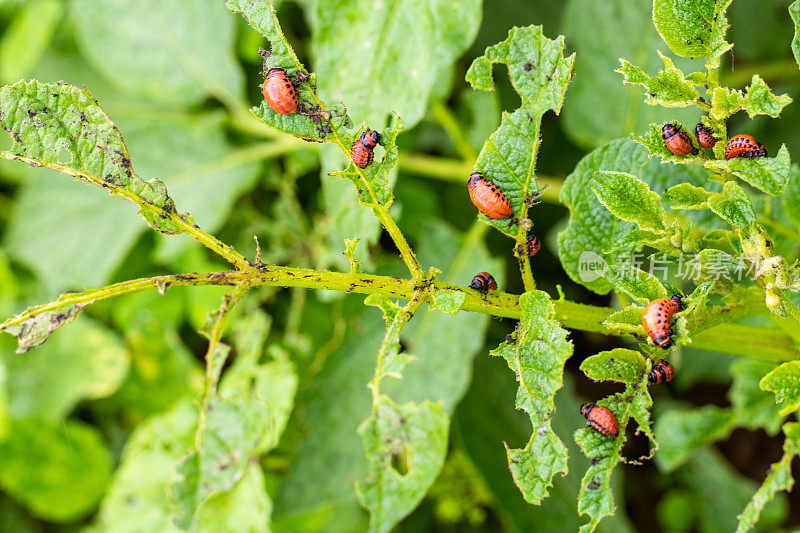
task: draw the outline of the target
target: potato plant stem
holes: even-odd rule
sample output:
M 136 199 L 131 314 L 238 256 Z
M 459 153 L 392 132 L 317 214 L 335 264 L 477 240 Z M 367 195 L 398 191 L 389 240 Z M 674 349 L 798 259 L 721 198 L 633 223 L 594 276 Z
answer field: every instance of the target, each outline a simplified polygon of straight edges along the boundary
M 411 300 L 420 289 L 420 284 L 413 280 L 359 273 L 343 273 L 321 270 L 267 265 L 249 266 L 245 269 L 210 273 L 191 273 L 130 280 L 98 289 L 64 294 L 54 302 L 30 308 L 0 324 L 0 331 L 16 326 L 37 315 L 75 304 L 90 304 L 103 299 L 154 288 L 164 291 L 174 286 L 205 285 L 239 286 L 244 284 L 250 287 L 271 286 L 337 290 L 343 292 L 365 294 L 385 294 L 394 298 Z M 736 324 L 721 324 L 694 336 L 692 346 L 696 348 L 742 356 L 776 363 L 798 359 L 798 353 L 790 336 L 779 329 Z M 430 303 L 436 290 L 449 290 L 465 293 L 465 302 L 461 310 L 481 313 L 493 316 L 520 319 L 519 296 L 499 291 L 491 291 L 485 296 L 470 288 L 433 280 L 420 295 L 420 302 Z M 602 324 L 616 309 L 587 305 L 561 299 L 553 300 L 557 318 L 564 327 L 607 335 L 620 335 L 615 331 Z

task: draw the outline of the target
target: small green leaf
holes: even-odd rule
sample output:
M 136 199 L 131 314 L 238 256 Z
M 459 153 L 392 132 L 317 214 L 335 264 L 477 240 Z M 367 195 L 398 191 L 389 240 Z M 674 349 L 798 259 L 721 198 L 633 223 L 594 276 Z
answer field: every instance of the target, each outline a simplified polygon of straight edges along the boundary
M 643 336 L 645 332 L 642 324 L 643 308 L 633 304 L 625 308 L 614 312 L 603 322 L 604 326 L 615 329 L 619 332 Z
M 732 0 L 722 0 L 718 2 L 714 0 L 653 0 L 653 21 L 659 33 L 675 54 L 685 57 L 706 57 L 709 68 L 719 67 L 719 57 L 733 46 L 725 41 L 728 24 L 725 12 Z
M 641 228 L 657 231 L 665 229 L 666 219 L 666 213 L 661 205 L 659 195 L 652 191 L 647 184 L 634 176 L 623 172 L 599 171 L 594 174 L 592 181 L 592 189 L 600 201 L 615 215 L 624 220 L 637 223 Z
M 763 378 L 759 384 L 759 386 L 762 390 L 772 392 L 776 395 L 778 403 L 785 403 L 785 406 L 781 409 L 780 414 L 784 416 L 800 409 L 800 361 L 789 361 L 777 367 Z
M 393 127 L 381 131 L 381 143 L 385 149 L 385 155 L 380 162 L 375 161 L 367 167 L 363 169 L 356 167 L 352 160 L 344 171 L 330 173 L 331 176 L 336 176 L 350 180 L 356 188 L 360 205 L 373 206 L 381 205 L 387 207 L 391 205 L 393 199 L 389 174 L 397 162 L 398 150 L 396 144 L 397 135 L 403 128 L 403 121 L 396 114 Z M 352 138 L 348 138 L 348 143 L 352 144 L 360 135 L 360 131 Z
M 649 230 L 633 230 L 624 235 L 614 243 L 611 249 L 607 250 L 603 250 L 604 253 L 609 254 L 617 251 L 621 252 L 628 251 L 632 249 L 642 249 L 644 245 L 657 247 L 660 245 L 668 245 L 670 242 L 670 234 L 657 233 Z
M 774 118 L 778 117 L 785 106 L 792 102 L 792 98 L 785 94 L 779 96 L 775 96 L 761 77 L 757 74 L 753 76 L 751 83 L 746 90 L 746 95 L 743 100 L 742 107 L 748 114 L 750 118 L 760 114 L 768 115 Z
M 112 469 L 110 456 L 98 431 L 86 424 L 75 421 L 64 421 L 52 425 L 39 419 L 10 420 L 7 434 L 0 441 L 0 487 L 8 494 L 24 504 L 33 515 L 51 522 L 62 523 L 74 522 L 91 512 L 105 492 Z
M 172 497 L 177 509 L 175 520 L 178 525 L 185 528 L 196 522 L 197 515 L 202 505 L 214 495 L 230 492 L 244 475 L 249 463 L 265 433 L 272 430 L 274 419 L 267 403 L 258 399 L 215 399 L 209 402 L 205 427 L 202 432 L 200 447 L 190 452 L 178 466 L 178 475 L 172 489 Z
M 711 93 L 711 108 L 710 115 L 717 120 L 723 120 L 729 116 L 739 111 L 742 107 L 744 98 L 741 92 L 737 90 L 724 87 L 715 87 Z
M 442 311 L 449 314 L 454 315 L 458 313 L 465 302 L 466 295 L 463 291 L 445 290 L 437 290 L 433 296 L 433 302 L 429 305 L 429 309 Z
M 624 59 L 620 59 L 621 67 L 616 71 L 624 75 L 624 83 L 643 85 L 647 96 L 646 103 L 653 106 L 676 107 L 685 107 L 697 104 L 700 96 L 693 83 L 685 79 L 683 72 L 675 66 L 672 60 L 658 52 L 664 63 L 664 67 L 656 76 L 651 77 L 646 74 L 638 67 L 630 63 Z
M 499 187 L 511 203 L 514 213 L 517 217 L 527 214 L 526 200 L 540 191 L 535 179 L 536 156 L 540 142 L 540 125 L 543 115 L 549 110 L 559 113 L 572 76 L 575 56 L 564 57 L 564 38 L 560 35 L 555 41 L 545 37 L 541 26 L 528 26 L 521 28 L 511 28 L 507 40 L 487 48 L 483 55 L 474 60 L 467 73 L 466 78 L 474 89 L 493 90 L 492 67 L 496 62 L 507 65 L 512 84 L 521 98 L 521 107 L 511 113 L 503 113 L 500 126 L 489 138 L 484 145 L 475 164 L 475 169 L 481 171 L 487 179 Z M 517 227 L 511 224 L 511 219 L 493 220 L 481 214 L 480 218 L 510 236 L 515 236 L 519 231 Z
M 780 491 L 790 492 L 794 484 L 791 465 L 794 458 L 800 454 L 800 423 L 790 422 L 784 425 L 783 431 L 786 436 L 783 447 L 784 455 L 780 460 L 772 465 L 767 476 L 742 513 L 738 516 L 739 522 L 736 533 L 744 533 L 754 527 L 758 520 L 763 509 L 775 496 Z
M 649 410 L 652 405 L 652 400 L 647 390 L 647 375 L 643 372 L 639 380 L 626 386 L 626 390 L 599 401 L 597 405 L 610 409 L 616 416 L 619 427 L 619 435 L 615 438 L 604 435 L 589 427 L 575 431 L 575 440 L 591 463 L 582 479 L 578 502 L 578 510 L 581 515 L 588 515 L 591 521 L 581 527 L 580 532 L 593 532 L 603 517 L 614 514 L 614 504 L 611 486 L 611 478 L 614 467 L 622 460 L 621 451 L 626 440 L 626 428 L 630 419 L 634 417 L 640 429 L 655 443 L 650 426 L 650 417 Z
M 533 431 L 525 449 L 507 449 L 509 465 L 514 480 L 526 501 L 537 505 L 547 496 L 555 474 L 565 474 L 567 470 L 567 449 L 552 429 L 550 420 L 554 409 L 554 398 L 556 391 L 562 387 L 564 363 L 572 354 L 572 343 L 566 339 L 567 333 L 553 317 L 554 307 L 547 294 L 541 291 L 531 291 L 520 296 L 521 317 L 519 325 L 511 340 L 503 343 L 490 354 L 503 357 L 512 371 L 516 374 L 519 387 L 516 398 L 516 406 L 530 415 Z
M 581 363 L 580 369 L 588 377 L 596 381 L 615 381 L 628 384 L 641 382 L 648 369 L 648 364 L 646 359 L 640 352 L 622 348 L 616 348 L 609 351 L 603 351 L 587 358 Z M 639 320 L 641 324 L 641 309 L 639 308 Z
M 648 304 L 653 300 L 659 298 L 665 298 L 667 295 L 667 291 L 658 279 L 652 275 L 632 265 L 609 265 L 605 275 L 607 280 L 614 286 L 615 290 L 623 292 L 641 304 Z
M 798 65 L 800 68 L 800 0 L 797 0 L 789 6 L 789 12 L 794 24 L 795 31 L 794 36 L 791 42 L 791 49 Z
M 186 225 L 194 225 L 191 216 L 178 213 L 162 182 L 157 179 L 145 181 L 133 173 L 130 158 L 117 128 L 87 91 L 65 84 L 50 84 L 22 80 L 17 83 L 0 89 L 0 124 L 14 140 L 11 149 L 8 153 L 9 158 L 26 162 L 34 166 L 44 166 L 103 187 L 112 194 L 121 196 L 139 205 L 141 216 L 155 229 L 164 233 L 181 233 Z M 48 129 L 48 135 L 42 137 L 42 128 Z
M 697 187 L 688 183 L 682 183 L 666 189 L 665 193 L 675 204 L 672 209 L 706 209 L 708 199 L 714 194 L 707 191 L 701 187 Z
M 387 330 L 385 338 L 378 355 L 378 364 L 373 378 L 370 382 L 370 387 L 376 388 L 384 377 L 400 378 L 404 369 L 416 358 L 412 355 L 401 349 L 400 340 L 400 332 L 409 320 L 406 312 L 386 295 L 376 293 L 368 296 L 364 301 L 365 305 L 375 306 L 382 309 L 387 325 Z
M 756 219 L 756 214 L 748 196 L 744 190 L 739 185 L 734 182 L 726 182 L 722 193 L 712 193 L 707 203 L 708 208 L 734 227 L 740 227 L 745 226 Z
M 70 323 L 75 320 L 80 312 L 87 307 L 89 303 L 67 305 L 53 311 L 43 312 L 28 319 L 18 326 L 12 326 L 1 329 L 17 337 L 18 343 L 17 354 L 23 354 L 32 348 L 44 344 L 49 337 L 61 326 Z
M 424 402 L 418 405 L 413 403 L 398 405 L 382 394 L 375 406 L 375 415 L 364 422 L 357 430 L 362 437 L 369 462 L 369 475 L 366 481 L 357 484 L 356 490 L 362 505 L 370 511 L 370 532 L 387 532 L 418 505 L 441 469 L 446 454 L 449 421 L 440 403 Z

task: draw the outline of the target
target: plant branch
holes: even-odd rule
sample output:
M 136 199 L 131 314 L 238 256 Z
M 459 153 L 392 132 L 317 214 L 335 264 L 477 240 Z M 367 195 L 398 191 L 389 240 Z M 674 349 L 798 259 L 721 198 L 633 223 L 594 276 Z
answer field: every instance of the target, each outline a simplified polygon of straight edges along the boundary
M 335 290 L 348 293 L 371 294 L 384 294 L 393 298 L 411 300 L 419 289 L 420 284 L 413 280 L 358 273 L 342 273 L 329 271 L 267 265 L 249 266 L 245 270 L 209 273 L 192 273 L 136 279 L 93 290 L 64 294 L 54 302 L 28 309 L 19 315 L 0 324 L 0 331 L 16 326 L 37 315 L 76 304 L 90 304 L 103 299 L 154 288 L 163 291 L 172 286 L 197 285 L 221 285 L 234 286 L 246 284 L 250 287 L 265 286 L 294 287 Z M 798 352 L 790 335 L 777 328 L 767 328 L 738 324 L 721 324 L 693 336 L 693 347 L 716 352 L 720 352 L 776 362 L 798 359 Z M 519 296 L 500 291 L 491 291 L 484 297 L 476 290 L 453 284 L 432 280 L 420 298 L 421 302 L 430 303 L 432 294 L 440 289 L 465 293 L 465 300 L 462 310 L 515 319 L 520 319 Z M 553 300 L 558 320 L 567 328 L 608 335 L 618 336 L 617 332 L 602 323 L 617 309 L 582 304 L 565 300 Z

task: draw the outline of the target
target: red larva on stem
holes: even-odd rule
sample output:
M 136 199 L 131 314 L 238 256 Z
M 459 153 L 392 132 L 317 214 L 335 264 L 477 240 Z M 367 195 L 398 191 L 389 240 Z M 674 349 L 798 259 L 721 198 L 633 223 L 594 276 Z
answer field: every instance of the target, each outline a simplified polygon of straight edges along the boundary
M 380 143 L 381 139 L 380 134 L 376 131 L 372 131 L 368 128 L 359 139 L 354 142 L 351 148 L 351 158 L 354 164 L 361 168 L 365 168 L 372 163 L 374 156 L 374 148 Z
M 661 359 L 654 364 L 651 371 L 648 376 L 648 378 L 651 383 L 658 384 L 668 382 L 672 380 L 675 373 L 674 368 L 668 361 Z
M 713 135 L 710 129 L 706 128 L 701 122 L 696 125 L 695 131 L 698 143 L 702 148 L 712 149 L 718 141 Z
M 298 98 L 293 85 L 287 76 L 285 70 L 281 68 L 271 68 L 268 72 L 266 77 L 262 86 L 262 92 L 265 100 L 272 109 L 277 113 L 284 115 L 291 115 L 297 110 L 298 102 Z
M 482 213 L 488 217 L 494 219 L 504 219 L 513 216 L 513 209 L 510 202 L 500 189 L 492 183 L 486 180 L 483 174 L 479 172 L 473 172 L 470 176 L 467 184 L 471 201 L 478 209 Z
M 662 134 L 664 141 L 664 143 L 668 150 L 675 155 L 682 156 L 689 154 L 695 155 L 699 153 L 699 150 L 693 146 L 690 138 L 683 132 L 678 129 L 675 125 L 667 123 L 662 128 Z
M 660 298 L 653 301 L 645 308 L 642 318 L 643 327 L 648 334 L 657 346 L 663 349 L 667 349 L 673 345 L 671 326 L 671 320 L 673 315 L 681 309 L 681 295 L 677 294 L 670 299 Z
M 536 236 L 532 235 L 528 235 L 526 242 L 526 250 L 529 257 L 533 257 L 537 254 L 541 247 L 541 243 Z
M 485 296 L 489 290 L 496 290 L 498 286 L 492 275 L 487 272 L 480 272 L 471 280 L 470 287 L 479 291 Z
M 756 140 L 753 136 L 746 134 L 738 134 L 730 138 L 725 148 L 725 159 L 728 160 L 737 157 L 746 157 L 751 159 L 767 156 L 767 152 L 764 146 Z
M 580 409 L 581 414 L 589 421 L 589 425 L 595 430 L 604 435 L 612 437 L 617 437 L 618 433 L 618 422 L 613 412 L 607 408 L 590 403 L 584 403 Z

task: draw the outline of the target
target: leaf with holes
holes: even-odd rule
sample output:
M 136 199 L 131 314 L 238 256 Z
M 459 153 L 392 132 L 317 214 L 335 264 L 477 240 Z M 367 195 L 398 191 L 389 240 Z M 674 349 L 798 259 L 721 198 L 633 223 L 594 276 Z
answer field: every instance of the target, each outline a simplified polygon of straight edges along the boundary
M 547 294 L 541 291 L 531 291 L 520 296 L 521 318 L 517 329 L 512 335 L 512 339 L 501 344 L 491 355 L 503 357 L 512 371 L 516 374 L 519 385 L 515 404 L 530 416 L 533 432 L 525 449 L 507 449 L 509 465 L 514 480 L 526 501 L 537 504 L 548 496 L 548 490 L 556 474 L 565 474 L 567 470 L 567 449 L 551 428 L 550 420 L 554 407 L 554 394 L 562 387 L 564 363 L 572 354 L 572 343 L 566 339 L 567 333 L 554 318 L 554 307 Z
M 646 103 L 653 106 L 676 107 L 687 107 L 698 103 L 700 95 L 695 87 L 695 84 L 685 78 L 683 72 L 675 66 L 672 60 L 658 52 L 664 63 L 664 67 L 656 76 L 650 77 L 638 67 L 624 59 L 620 59 L 621 67 L 615 71 L 624 75 L 624 83 L 641 85 L 645 87 Z
M 467 72 L 466 78 L 474 89 L 493 90 L 492 69 L 495 63 L 507 64 L 512 84 L 521 98 L 521 107 L 511 113 L 503 113 L 500 126 L 489 138 L 484 145 L 475 164 L 475 170 L 483 173 L 487 180 L 498 186 L 511 203 L 515 218 L 527 215 L 528 207 L 526 203 L 540 191 L 535 179 L 536 160 L 540 141 L 540 126 L 543 115 L 549 110 L 559 113 L 573 73 L 574 55 L 564 58 L 564 36 L 551 40 L 543 36 L 542 26 L 528 26 L 521 28 L 512 28 L 506 40 L 486 49 L 484 55 L 475 59 Z M 510 219 L 494 220 L 481 214 L 480 218 L 510 236 L 516 236 L 519 230 Z
M 616 437 L 606 436 L 589 427 L 577 430 L 575 434 L 575 440 L 591 463 L 582 480 L 578 501 L 578 510 L 581 515 L 588 515 L 591 521 L 581 527 L 580 532 L 593 532 L 603 517 L 614 514 L 614 503 L 611 485 L 611 478 L 614 467 L 622 460 L 621 451 L 626 439 L 626 426 L 631 418 L 635 419 L 640 429 L 655 443 L 650 426 L 649 410 L 652 405 L 652 400 L 647 390 L 647 376 L 645 372 L 637 382 L 627 384 L 625 391 L 600 400 L 597 405 L 610 409 L 616 417 L 619 425 L 619 433 Z M 630 357 L 633 370 L 639 366 Z
M 772 465 L 767 476 L 742 513 L 738 518 L 739 522 L 736 533 L 744 533 L 754 527 L 758 520 L 763 509 L 775 496 L 780 491 L 790 492 L 794 484 L 791 465 L 794 458 L 800 454 L 800 423 L 790 422 L 783 425 L 783 432 L 785 436 L 783 447 L 784 454 L 780 460 Z
M 270 0 L 226 0 L 226 6 L 232 11 L 240 13 L 253 28 L 269 40 L 270 46 L 269 55 L 264 59 L 263 66 L 266 73 L 272 68 L 283 68 L 294 85 L 300 104 L 297 112 L 290 115 L 283 115 L 276 112 L 263 100 L 259 106 L 252 109 L 253 113 L 267 125 L 277 130 L 282 131 L 309 141 L 324 142 L 335 142 L 337 133 L 350 123 L 343 105 L 329 110 L 317 98 L 315 90 L 316 76 L 307 72 L 286 39 L 278 21 L 276 12 Z
M 376 161 L 364 168 L 359 168 L 351 160 L 346 169 L 342 171 L 329 173 L 330 175 L 350 180 L 356 188 L 360 205 L 371 206 L 381 205 L 387 207 L 391 205 L 393 198 L 389 174 L 397 162 L 398 150 L 396 144 L 397 135 L 403 128 L 403 122 L 398 115 L 395 115 L 393 126 L 380 132 L 381 136 L 381 143 L 385 150 L 385 155 L 380 162 Z M 346 136 L 347 144 L 350 145 L 359 139 L 361 130 L 354 137 Z
M 773 392 L 776 396 L 779 403 L 786 403 L 779 414 L 785 416 L 800 409 L 800 362 L 796 361 L 789 361 L 777 367 L 763 378 L 759 384 L 760 388 L 765 391 Z
M 10 151 L 0 153 L 5 158 L 55 170 L 102 187 L 114 195 L 120 196 L 139 205 L 141 216 L 156 230 L 171 234 L 183 232 L 194 224 L 190 215 L 178 213 L 162 182 L 157 179 L 145 181 L 134 173 L 126 147 L 117 128 L 87 91 L 65 84 L 49 84 L 23 80 L 0 89 L 0 125 L 11 135 L 13 142 Z
M 744 92 L 718 87 L 712 91 L 712 106 L 710 114 L 717 120 L 722 120 L 742 109 L 751 117 L 762 114 L 777 118 L 785 106 L 792 102 L 792 98 L 785 94 L 778 96 L 774 95 L 761 77 L 756 74 Z
M 23 354 L 32 348 L 44 344 L 49 337 L 61 326 L 70 323 L 75 320 L 82 310 L 93 302 L 77 304 L 71 304 L 52 311 L 47 311 L 33 316 L 17 326 L 10 326 L 0 327 L 0 331 L 5 331 L 17 337 L 18 344 L 17 353 Z M 63 294 L 59 299 L 64 298 Z
M 734 46 L 724 40 L 728 29 L 728 21 L 725 13 L 732 0 L 653 0 L 653 21 L 659 33 L 674 53 L 684 57 L 706 57 L 708 68 L 715 68 L 719 66 L 721 55 Z
M 176 508 L 174 520 L 182 529 L 196 523 L 198 513 L 207 500 L 216 495 L 231 492 L 244 475 L 258 445 L 265 433 L 272 430 L 274 419 L 269 405 L 261 399 L 237 398 L 233 399 L 214 399 L 209 403 L 206 424 L 201 433 L 199 447 L 191 451 L 178 465 L 176 480 L 172 487 L 172 500 Z
M 420 404 L 410 403 L 398 405 L 382 394 L 374 407 L 374 416 L 366 420 L 359 428 L 369 462 L 369 474 L 367 480 L 356 485 L 357 493 L 362 505 L 370 511 L 370 531 L 387 532 L 418 505 L 441 469 L 446 454 L 449 422 L 440 402 L 434 403 L 426 401 Z
M 666 213 L 661 205 L 659 195 L 653 192 L 644 182 L 632 175 L 623 172 L 599 171 L 594 174 L 591 184 L 592 190 L 600 201 L 604 205 L 617 217 L 627 221 L 634 222 L 642 229 L 658 231 L 664 231 L 666 223 Z

